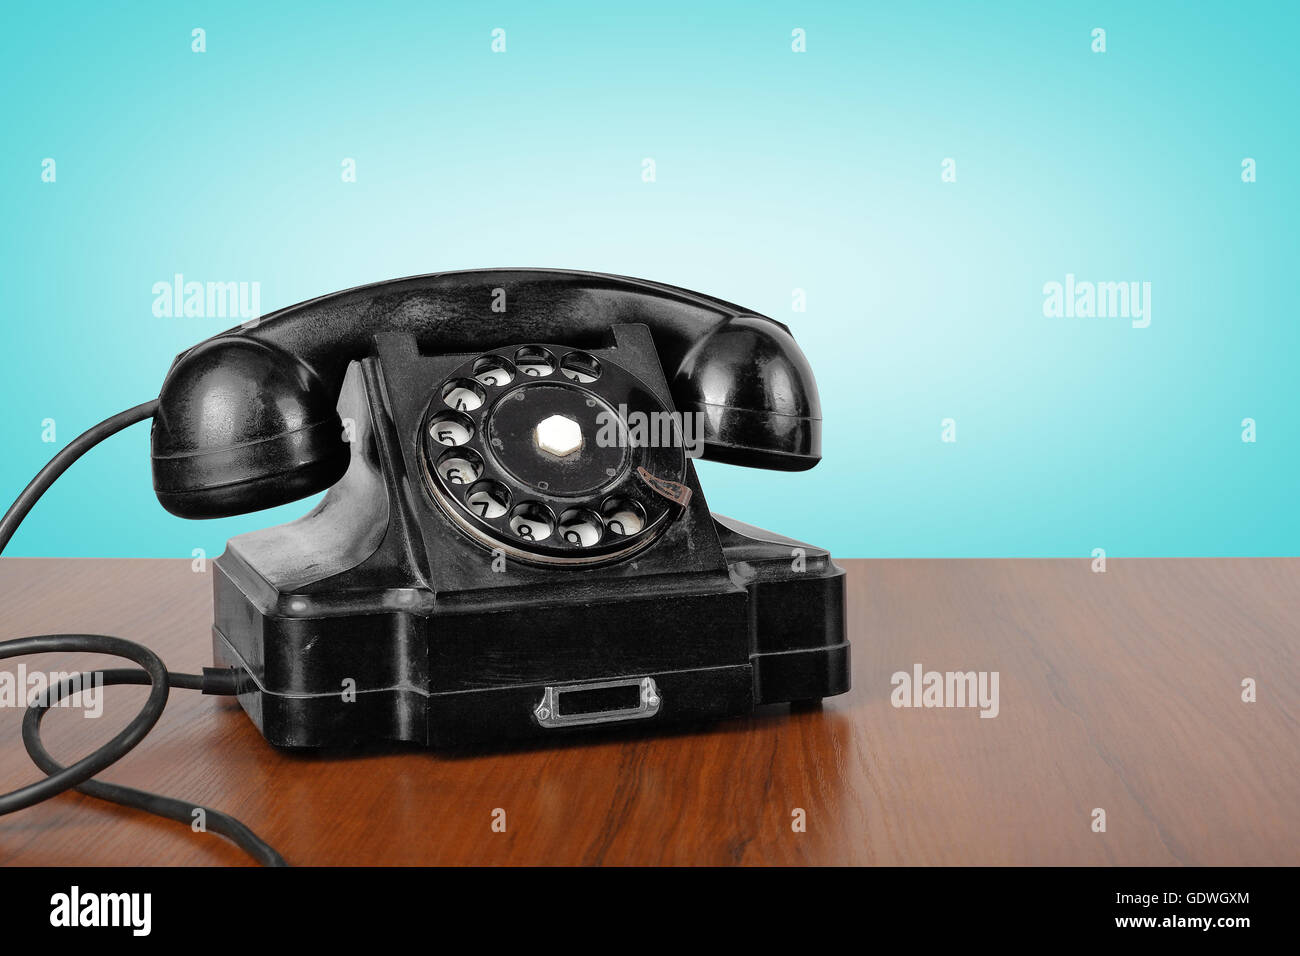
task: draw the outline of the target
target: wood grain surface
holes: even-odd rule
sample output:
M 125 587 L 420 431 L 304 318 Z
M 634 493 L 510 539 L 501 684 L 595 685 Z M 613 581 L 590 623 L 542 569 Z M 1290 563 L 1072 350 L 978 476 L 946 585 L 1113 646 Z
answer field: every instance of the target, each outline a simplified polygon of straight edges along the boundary
M 640 731 L 475 755 L 442 755 L 411 748 L 317 756 L 279 753 L 265 743 L 234 702 L 177 689 L 153 734 L 100 778 L 178 796 L 235 814 L 297 864 L 1300 864 L 1300 664 L 1297 659 L 1300 559 L 1110 560 L 1106 573 L 1093 574 L 1087 560 L 847 561 L 854 682 L 853 692 L 803 712 L 775 706 L 751 717 L 654 737 Z M 172 670 L 194 672 L 210 662 L 211 581 L 183 560 L 0 559 L 1 638 L 51 632 L 106 632 L 141 641 L 158 651 Z M 75 794 L 0 818 L 0 864 L 246 864 L 244 855 L 221 838 Z M 891 706 L 891 675 L 920 663 L 926 670 L 999 672 L 999 714 L 986 720 L 973 709 L 904 709 Z M 45 721 L 49 749 L 67 763 L 118 731 L 145 699 L 143 687 L 110 688 L 101 720 L 58 710 Z M 0 707 L 0 785 L 6 790 L 38 778 L 19 739 L 21 709 Z M 43 655 L 22 660 L 30 671 L 123 665 L 108 658 Z M 1257 681 L 1258 701 L 1242 702 L 1242 679 Z M 1092 832 L 1093 808 L 1106 810 L 1106 832 Z M 791 829 L 796 807 L 806 813 L 806 833 Z M 505 810 L 506 833 L 491 829 L 496 809 Z

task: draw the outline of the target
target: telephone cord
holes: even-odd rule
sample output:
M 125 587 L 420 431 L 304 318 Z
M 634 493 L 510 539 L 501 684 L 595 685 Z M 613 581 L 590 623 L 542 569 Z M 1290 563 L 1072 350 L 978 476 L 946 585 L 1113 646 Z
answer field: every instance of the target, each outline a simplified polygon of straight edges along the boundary
M 100 653 L 124 658 L 138 664 L 140 669 L 115 669 L 72 676 L 47 689 L 43 701 L 29 701 L 23 720 L 22 735 L 28 754 L 47 778 L 0 795 L 0 816 L 26 808 L 70 790 L 191 825 L 201 819 L 203 829 L 226 837 L 260 863 L 271 867 L 288 865 L 278 852 L 237 819 L 219 811 L 182 800 L 92 779 L 139 744 L 160 718 L 172 687 L 198 690 L 211 695 L 234 695 L 238 692 L 232 671 L 208 668 L 200 675 L 169 672 L 156 653 L 139 643 L 116 637 L 92 634 L 47 634 L 0 641 L 0 660 L 30 654 L 57 652 Z M 96 684 L 101 687 L 125 684 L 150 685 L 149 695 L 138 715 L 110 741 L 66 767 L 49 755 L 40 737 L 40 722 L 52 707 Z M 153 418 L 159 403 L 155 399 L 123 411 L 88 429 L 59 451 L 31 481 L 0 520 L 0 554 L 40 497 L 69 466 L 101 441 L 132 424 Z

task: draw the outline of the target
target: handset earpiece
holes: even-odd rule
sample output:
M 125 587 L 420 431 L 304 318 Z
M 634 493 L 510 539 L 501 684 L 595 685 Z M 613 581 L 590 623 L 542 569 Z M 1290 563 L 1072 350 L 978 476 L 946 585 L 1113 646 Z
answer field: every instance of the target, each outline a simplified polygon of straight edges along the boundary
M 717 461 L 775 470 L 800 471 L 814 467 L 821 459 L 821 412 L 815 381 L 808 361 L 785 326 L 763 316 L 741 315 L 720 322 L 695 342 L 684 355 L 671 383 L 678 412 L 696 412 L 703 417 L 704 457 Z
M 159 501 L 168 511 L 183 518 L 216 518 L 246 513 L 293 501 L 329 487 L 342 476 L 350 457 L 336 409 L 337 393 L 297 358 L 271 345 L 237 333 L 217 336 L 187 351 L 176 360 L 163 383 L 152 433 L 153 484 Z

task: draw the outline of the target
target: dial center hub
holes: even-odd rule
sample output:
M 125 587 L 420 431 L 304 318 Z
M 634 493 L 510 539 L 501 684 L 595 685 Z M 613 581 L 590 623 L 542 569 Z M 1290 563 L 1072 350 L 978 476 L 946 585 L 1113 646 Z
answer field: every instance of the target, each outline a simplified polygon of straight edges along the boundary
M 534 430 L 534 441 L 541 450 L 560 459 L 576 452 L 583 446 L 583 436 L 581 426 L 571 419 L 561 415 L 553 414 L 539 422 Z

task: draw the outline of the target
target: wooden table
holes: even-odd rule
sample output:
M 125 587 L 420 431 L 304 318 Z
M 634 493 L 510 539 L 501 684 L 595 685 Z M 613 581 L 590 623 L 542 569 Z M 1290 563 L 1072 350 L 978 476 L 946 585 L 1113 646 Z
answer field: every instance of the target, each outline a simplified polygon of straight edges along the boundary
M 264 743 L 235 702 L 177 690 L 153 734 L 101 778 L 190 799 L 236 814 L 296 864 L 1300 864 L 1300 661 L 1300 559 L 1110 560 L 1106 573 L 1092 573 L 1088 560 L 848 561 L 854 690 L 814 711 L 776 707 L 752 717 L 660 737 L 637 734 L 453 758 L 407 748 L 323 757 L 279 753 Z M 195 671 L 209 662 L 210 580 L 184 560 L 0 559 L 1 638 L 63 630 L 124 635 L 157 649 L 172 670 Z M 222 839 L 73 793 L 0 819 L 0 864 L 245 864 L 245 856 Z M 900 709 L 891 705 L 891 675 L 920 663 L 926 670 L 999 672 L 999 714 L 988 720 L 969 708 Z M 143 701 L 143 687 L 110 688 L 104 719 L 90 721 L 71 709 L 49 715 L 45 737 L 53 753 L 68 762 L 116 732 Z M 8 789 L 37 778 L 19 739 L 20 709 L 0 708 L 0 786 Z M 43 656 L 23 661 L 43 671 L 121 665 L 104 657 Z M 1257 681 L 1258 701 L 1242 702 L 1242 679 Z M 1093 832 L 1094 807 L 1106 810 L 1106 832 Z M 796 807 L 806 814 L 806 833 L 791 829 Z M 505 810 L 506 832 L 493 832 L 496 809 Z

